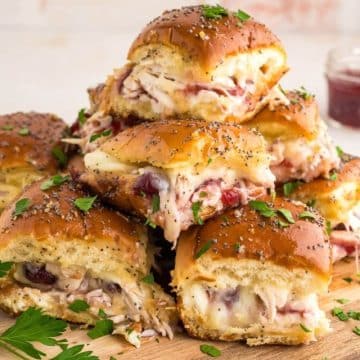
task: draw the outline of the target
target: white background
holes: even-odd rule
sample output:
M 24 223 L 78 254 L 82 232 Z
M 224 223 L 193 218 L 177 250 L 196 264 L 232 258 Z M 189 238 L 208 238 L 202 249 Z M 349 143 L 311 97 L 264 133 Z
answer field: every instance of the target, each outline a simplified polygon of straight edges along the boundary
M 190 3 L 195 4 L 201 1 L 153 0 L 18 0 L 0 0 L 0 113 L 32 110 L 53 112 L 60 115 L 68 122 L 72 122 L 80 108 L 88 105 L 86 89 L 90 86 L 102 81 L 111 73 L 113 68 L 121 66 L 125 62 L 127 50 L 131 42 L 147 21 L 160 14 L 162 10 Z M 326 54 L 330 48 L 347 43 L 360 45 L 360 0 L 316 0 L 317 9 L 307 0 L 274 0 L 270 1 L 248 0 L 223 0 L 225 4 L 236 8 L 240 2 L 242 8 L 272 27 L 284 44 L 288 53 L 291 70 L 282 81 L 285 87 L 291 88 L 303 85 L 316 94 L 324 116 L 326 112 L 327 102 L 326 84 L 324 74 L 325 70 Z M 335 141 L 349 152 L 360 155 L 360 131 L 345 129 L 338 130 L 330 129 Z M 275 9 L 262 9 L 259 3 L 279 7 L 288 4 L 292 4 L 291 13 L 283 14 Z M 331 4 L 333 11 L 321 13 L 322 5 L 318 1 Z M 266 15 L 271 11 L 277 16 Z

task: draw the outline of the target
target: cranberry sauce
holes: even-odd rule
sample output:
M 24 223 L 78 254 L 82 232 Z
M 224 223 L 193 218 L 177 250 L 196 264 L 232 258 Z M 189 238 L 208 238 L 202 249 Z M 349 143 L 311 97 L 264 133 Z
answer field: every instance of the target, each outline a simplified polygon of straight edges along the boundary
M 44 264 L 36 264 L 27 262 L 23 264 L 23 266 L 24 276 L 30 281 L 34 283 L 42 284 L 47 285 L 52 285 L 57 281 L 57 277 L 51 273 L 47 271 Z
M 355 71 L 347 70 L 343 70 L 342 72 L 332 76 L 328 76 L 328 88 L 329 102 L 328 115 L 336 121 L 344 125 L 356 128 L 360 128 L 360 70 Z
M 160 190 L 164 189 L 167 185 L 167 184 L 166 180 L 159 175 L 155 173 L 150 172 L 146 172 L 138 177 L 134 185 L 133 189 L 136 195 L 145 195 L 149 197 L 159 193 Z

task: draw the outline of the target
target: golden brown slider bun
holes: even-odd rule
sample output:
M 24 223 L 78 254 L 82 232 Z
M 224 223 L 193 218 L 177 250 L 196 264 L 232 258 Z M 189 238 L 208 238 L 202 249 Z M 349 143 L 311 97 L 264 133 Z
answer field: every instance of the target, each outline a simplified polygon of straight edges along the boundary
M 166 11 L 147 25 L 133 43 L 128 54 L 128 63 L 108 78 L 104 88 L 92 98 L 99 103 L 98 110 L 106 114 L 113 113 L 123 116 L 134 115 L 143 119 L 154 120 L 161 118 L 185 118 L 204 119 L 208 121 L 231 121 L 241 122 L 252 116 L 268 102 L 267 98 L 271 90 L 287 70 L 285 50 L 276 36 L 264 25 L 259 23 L 252 18 L 241 19 L 232 11 L 225 9 L 215 20 L 207 13 L 215 7 L 199 5 Z
M 0 211 L 22 190 L 24 186 L 45 175 L 55 173 L 60 165 L 52 153 L 53 148 L 57 146 L 62 150 L 61 140 L 68 130 L 67 126 L 63 120 L 52 114 L 29 112 L 31 113 L 22 113 L 21 112 L 5 115 L 0 115 Z
M 188 121 L 171 120 L 143 124 L 125 130 L 105 143 L 95 152 L 87 154 L 84 159 L 87 171 L 78 178 L 105 199 L 121 209 L 146 217 L 151 224 L 161 226 L 165 231 L 165 237 L 174 244 L 180 232 L 196 222 L 201 222 L 226 208 L 239 205 L 264 194 L 267 188 L 272 187 L 274 179 L 268 167 L 270 161 L 263 138 L 256 132 L 237 125 L 199 121 Z
M 173 300 L 153 281 L 143 281 L 149 276 L 153 258 L 153 250 L 149 244 L 145 227 L 130 220 L 119 213 L 104 207 L 96 198 L 90 209 L 77 207 L 76 203 L 85 198 L 90 199 L 88 194 L 75 183 L 67 181 L 61 185 L 54 186 L 47 190 L 40 190 L 45 180 L 40 180 L 26 188 L 18 198 L 4 210 L 0 218 L 0 262 L 14 262 L 13 268 L 6 277 L 1 279 L 0 288 L 0 307 L 8 312 L 17 314 L 32 306 L 39 307 L 50 315 L 70 321 L 92 325 L 99 319 L 99 309 L 103 310 L 114 323 L 114 333 L 122 334 L 134 345 L 139 346 L 139 336 L 146 330 L 163 335 L 173 336 L 170 325 L 176 318 L 173 307 Z M 85 312 L 77 313 L 68 308 L 75 300 L 84 300 L 90 306 Z M 16 214 L 19 204 L 26 200 L 29 205 L 21 214 Z M 129 329 L 133 329 L 136 333 L 130 336 Z
M 355 215 L 359 216 L 360 210 L 360 158 L 353 158 L 342 164 L 341 168 L 331 176 L 331 179 L 317 179 L 308 183 L 296 183 L 294 191 L 289 194 L 290 198 L 313 204 L 327 220 L 331 222 L 332 227 L 342 224 L 353 228 L 353 230 L 360 230 L 360 219 Z
M 203 339 L 226 340 L 245 340 L 249 345 L 274 344 L 300 344 L 312 341 L 329 331 L 329 324 L 324 313 L 318 308 L 317 293 L 327 292 L 331 270 L 330 248 L 324 227 L 324 220 L 316 213 L 312 213 L 312 218 L 304 218 L 304 211 L 310 211 L 304 205 L 280 198 L 273 199 L 264 198 L 241 208 L 228 210 L 223 215 L 208 221 L 201 227 L 193 227 L 181 235 L 178 242 L 173 282 L 178 298 L 178 308 L 186 329 L 192 335 Z M 267 208 L 266 217 L 253 207 Z M 280 212 L 285 213 L 290 222 Z
M 257 114 L 254 118 L 244 124 L 247 126 L 256 129 L 264 136 L 268 143 L 268 147 L 272 157 L 272 161 L 271 168 L 275 176 L 278 183 L 282 183 L 292 180 L 299 180 L 310 181 L 318 177 L 323 176 L 328 177 L 331 170 L 338 168 L 340 160 L 337 155 L 336 148 L 328 133 L 326 125 L 319 115 L 319 109 L 314 97 L 303 88 L 296 90 L 286 92 L 280 88 L 282 92 L 272 99 L 271 103 Z

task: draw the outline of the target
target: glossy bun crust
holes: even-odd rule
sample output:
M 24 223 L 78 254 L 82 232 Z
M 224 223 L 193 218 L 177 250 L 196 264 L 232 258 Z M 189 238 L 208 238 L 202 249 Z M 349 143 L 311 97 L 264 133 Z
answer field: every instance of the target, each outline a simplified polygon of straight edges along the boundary
M 229 11 L 228 16 L 224 16 L 219 19 L 212 19 L 206 18 L 203 14 L 203 6 L 189 6 L 167 11 L 147 25 L 133 43 L 128 54 L 128 59 L 132 61 L 137 61 L 137 50 L 142 47 L 149 45 L 159 44 L 177 49 L 194 62 L 198 62 L 205 71 L 214 68 L 228 56 L 272 46 L 282 49 L 280 42 L 276 36 L 264 25 L 259 23 L 252 19 L 242 22 Z
M 55 172 L 58 166 L 56 160 L 52 154 L 52 150 L 56 145 L 60 146 L 62 137 L 66 136 L 68 128 L 63 120 L 52 114 L 29 112 L 31 113 L 23 113 L 19 112 L 0 116 L 0 168 L 2 169 L 25 167 L 32 167 L 40 171 Z
M 299 214 L 306 209 L 305 205 L 278 197 L 274 201 L 262 199 L 276 209 L 283 208 L 289 210 L 296 222 L 283 229 L 278 223 L 278 217 L 268 218 L 264 217 L 247 205 L 241 208 L 228 210 L 223 215 L 208 221 L 201 227 L 195 227 L 182 234 L 179 240 L 177 255 L 177 265 L 175 273 L 175 277 L 179 279 L 183 278 L 192 266 L 198 262 L 207 261 L 225 260 L 229 258 L 236 260 L 250 259 L 265 262 L 270 262 L 288 269 L 294 269 L 299 268 L 311 271 L 326 282 L 329 278 L 331 270 L 331 260 L 328 242 L 324 227 L 324 220 L 318 213 L 314 213 L 315 219 L 311 221 L 299 218 Z M 216 239 L 209 250 L 196 261 L 195 256 L 210 239 Z M 238 252 L 237 244 L 245 250 Z
M 12 201 L 25 185 L 34 181 L 45 175 L 55 173 L 60 166 L 52 153 L 52 149 L 56 146 L 62 149 L 64 149 L 61 139 L 65 136 L 68 130 L 67 126 L 64 121 L 52 114 L 44 114 L 32 112 L 28 113 L 17 113 L 0 116 L 0 212 L 11 201 Z
M 55 260 L 65 267 L 75 264 L 89 268 L 97 275 L 101 275 L 102 271 L 119 273 L 122 269 L 121 264 L 132 263 L 135 269 L 145 274 L 150 267 L 151 259 L 146 258 L 147 242 L 146 230 L 142 225 L 134 223 L 119 213 L 103 207 L 97 199 L 89 212 L 84 212 L 75 206 L 74 201 L 78 198 L 90 196 L 72 181 L 42 192 L 40 186 L 43 181 L 39 181 L 26 188 L 17 200 L 27 198 L 30 202 L 30 207 L 19 216 L 14 216 L 15 202 L 6 208 L 0 218 L 0 249 L 2 261 L 18 261 L 51 262 Z M 99 257 L 107 260 L 99 262 Z
M 269 141 L 295 139 L 299 137 L 304 137 L 310 140 L 316 138 L 319 131 L 320 122 L 319 109 L 314 96 L 309 94 L 305 95 L 302 91 L 295 90 L 289 91 L 283 94 L 287 97 L 288 103 L 280 102 L 274 105 L 269 104 L 244 125 L 258 129 Z
M 291 198 L 305 202 L 310 202 L 314 201 L 314 207 L 318 209 L 325 218 L 330 221 L 334 227 L 340 223 L 347 224 L 349 213 L 355 208 L 360 206 L 360 158 L 355 158 L 344 155 L 344 160 L 339 170 L 337 171 L 334 179 L 326 179 L 320 178 L 308 183 L 301 183 L 290 195 Z
M 210 123 L 203 121 L 182 121 L 170 120 L 151 123 L 144 123 L 132 128 L 127 129 L 105 143 L 101 146 L 100 150 L 124 163 L 135 164 L 148 163 L 155 167 L 170 168 L 189 166 L 206 166 L 209 161 L 214 162 L 218 161 L 225 165 L 242 166 L 250 167 L 255 164 L 268 162 L 269 158 L 266 153 L 265 142 L 261 136 L 253 130 L 249 130 L 238 125 L 215 123 Z

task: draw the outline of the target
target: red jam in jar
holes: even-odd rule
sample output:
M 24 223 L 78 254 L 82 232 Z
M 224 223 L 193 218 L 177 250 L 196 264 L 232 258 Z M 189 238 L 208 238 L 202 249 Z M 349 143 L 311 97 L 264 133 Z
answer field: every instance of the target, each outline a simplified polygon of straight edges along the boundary
M 327 66 L 328 94 L 328 114 L 331 120 L 335 121 L 338 124 L 360 129 L 360 45 L 359 47 L 336 49 L 330 51 Z

